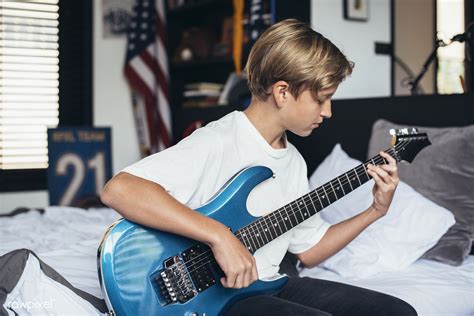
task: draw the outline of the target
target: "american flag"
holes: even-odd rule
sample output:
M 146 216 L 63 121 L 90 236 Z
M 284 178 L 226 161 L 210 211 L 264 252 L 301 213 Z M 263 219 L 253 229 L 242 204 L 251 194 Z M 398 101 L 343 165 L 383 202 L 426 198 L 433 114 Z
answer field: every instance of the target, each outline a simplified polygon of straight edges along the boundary
M 166 33 L 165 26 L 165 10 L 163 0 L 134 0 L 133 13 L 128 32 L 127 53 L 124 73 L 131 87 L 135 94 L 134 99 L 135 112 L 143 154 L 155 153 L 171 145 L 171 117 L 169 103 L 170 98 L 168 86 L 168 63 L 165 42 Z

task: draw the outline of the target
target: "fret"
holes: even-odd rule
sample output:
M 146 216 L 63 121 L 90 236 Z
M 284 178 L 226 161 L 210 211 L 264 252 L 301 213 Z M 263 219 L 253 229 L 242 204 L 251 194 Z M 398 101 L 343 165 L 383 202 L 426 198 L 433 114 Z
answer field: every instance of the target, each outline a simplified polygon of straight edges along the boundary
M 303 212 L 301 208 L 298 209 L 299 212 L 295 213 L 296 223 L 293 227 L 297 225 L 303 221 L 305 220 L 305 218 L 303 214 Z M 300 205 L 304 204 L 305 208 L 306 209 L 307 209 L 306 202 L 305 203 L 304 199 L 306 195 L 301 198 L 300 198 L 298 203 L 296 203 Z M 298 218 L 298 213 L 301 216 L 299 217 Z
M 247 232 L 247 227 L 244 227 L 241 229 L 242 235 L 243 240 L 247 239 L 247 243 L 244 242 L 244 243 L 249 251 L 252 252 L 253 252 L 252 245 Z
M 285 232 L 289 230 L 286 224 L 286 221 L 283 215 L 281 214 L 279 214 L 283 217 L 281 218 L 283 223 L 285 227 Z M 283 209 L 286 213 L 287 212 L 286 210 L 286 206 L 284 206 Z
M 274 237 L 271 232 L 271 231 L 267 222 L 267 216 L 266 216 L 262 218 L 261 222 L 262 228 L 264 232 L 266 237 L 267 237 L 267 242 L 269 242 L 273 240 L 276 236 Z
M 323 202 L 322 204 L 321 200 L 319 196 L 319 193 L 317 192 L 317 189 L 312 192 L 315 192 L 316 196 L 317 197 L 319 202 L 321 206 L 321 209 L 325 208 L 324 207 Z
M 259 227 L 258 226 L 258 220 L 256 221 L 249 226 L 251 226 L 254 233 L 255 238 L 256 236 L 257 241 L 261 241 L 262 242 L 262 246 L 266 244 L 266 243 L 262 235 L 262 233 Z M 259 244 L 260 246 L 260 243 Z
M 373 166 L 374 164 L 374 166 L 377 165 L 374 161 L 374 160 L 372 157 L 370 160 Z
M 253 232 L 254 237 L 255 235 L 256 240 L 258 243 L 259 248 L 266 244 L 266 242 L 264 241 L 260 231 L 256 222 L 255 222 L 251 225 Z M 261 240 L 261 244 L 260 246 L 260 242 Z
M 312 209 L 308 208 L 308 210 L 307 208 L 308 214 L 312 214 L 307 216 L 305 214 L 305 218 L 310 217 L 310 216 L 316 214 L 318 211 L 318 210 L 315 205 L 313 201 L 312 193 L 314 192 L 311 192 L 307 194 L 308 197 L 311 203 L 312 207 Z M 313 210 L 314 210 L 314 214 L 313 214 Z
M 247 226 L 246 225 L 245 230 L 246 234 L 248 239 L 250 240 L 252 249 L 252 254 L 257 248 L 258 250 L 258 248 L 255 243 L 249 230 L 249 227 Z
M 335 178 L 338 180 L 341 190 L 342 188 L 343 194 L 344 195 L 346 195 L 346 193 L 344 189 L 344 187 L 341 182 L 339 178 L 340 177 Z
M 251 238 L 254 242 L 257 247 L 256 250 L 264 245 L 264 243 L 260 244 L 260 241 L 258 237 L 258 232 L 255 232 L 253 225 L 249 225 L 249 231 L 251 228 Z
M 272 216 L 272 214 L 268 215 L 265 217 L 268 218 L 269 224 L 267 221 L 267 226 L 270 232 L 272 228 L 275 234 L 274 237 L 272 234 L 272 239 L 277 238 L 279 236 L 274 226 L 273 227 L 273 222 L 271 218 Z
M 261 225 L 259 226 L 261 227 L 259 227 L 261 235 L 263 235 L 265 237 L 266 241 L 264 239 L 264 244 L 266 244 L 270 241 L 266 233 L 267 229 L 263 226 L 263 221 L 264 220 L 260 219 L 255 222 Z
M 329 201 L 329 204 L 331 204 L 336 201 L 337 201 L 337 197 L 333 197 L 336 199 L 332 199 L 332 195 L 330 195 L 332 193 L 328 190 L 331 188 L 329 187 L 326 188 L 326 186 L 329 184 L 327 183 L 322 186 L 324 191 L 325 191 L 327 196 L 327 200 Z M 333 195 L 335 195 L 335 193 L 333 189 L 332 188 L 333 192 Z M 329 191 L 329 194 L 328 193 Z
M 297 210 L 292 212 L 289 216 L 290 220 L 290 224 L 292 228 L 296 226 L 301 220 L 302 219 L 298 219 L 298 214 L 301 215 L 301 209 L 299 206 L 301 203 L 301 199 L 299 203 L 298 204 L 298 200 L 292 203 L 296 205 L 294 206 L 299 208 Z M 291 219 L 293 216 L 293 220 Z
M 297 224 L 298 220 L 297 215 L 299 211 L 298 205 L 299 204 L 295 201 L 288 204 L 290 206 L 291 212 L 287 212 L 286 216 L 288 217 L 288 221 L 287 222 L 289 223 L 290 229 L 297 225 L 294 223 L 296 222 Z
M 336 199 L 337 201 L 339 198 L 337 195 L 337 194 L 336 190 L 335 190 L 333 185 L 331 180 L 329 183 L 331 187 L 333 192 Z
M 347 179 L 351 189 L 351 191 L 354 190 L 353 185 L 352 187 L 351 181 L 348 175 L 348 173 L 345 173 Z
M 321 188 L 323 189 L 324 193 L 323 197 L 322 195 L 323 200 L 329 201 L 328 202 L 328 204 L 326 206 L 330 205 L 331 203 L 326 191 L 324 187 L 324 185 L 322 185 Z
M 235 234 L 237 238 L 241 241 L 246 248 L 250 250 L 251 248 L 248 244 L 248 242 L 246 242 L 244 237 L 242 233 L 242 230 L 240 230 Z
M 276 234 L 279 236 L 283 234 L 284 233 L 282 227 L 280 225 L 277 215 L 279 215 L 277 210 L 276 212 L 275 210 L 274 214 L 275 214 L 273 223 L 273 227 L 274 227 L 278 228 L 280 232 Z
M 367 169 L 365 165 L 365 163 L 360 165 L 362 166 L 362 167 L 365 174 L 367 178 L 368 179 L 364 181 L 363 179 L 363 183 L 364 183 L 369 180 L 370 180 L 370 177 L 368 173 L 367 174 Z
M 297 217 L 296 217 L 299 209 L 297 209 L 298 207 L 296 201 L 288 204 L 291 210 L 291 212 L 287 212 L 286 215 L 288 217 L 288 221 L 287 222 L 289 223 L 290 229 L 294 227 L 295 225 L 294 221 L 295 222 L 297 222 Z M 293 217 L 293 221 L 292 219 Z
M 298 224 L 302 222 L 308 218 L 304 215 L 306 214 L 307 215 L 310 209 L 309 205 L 306 203 L 305 198 L 308 197 L 309 201 L 313 202 L 312 201 L 309 194 L 307 194 L 302 198 L 302 202 L 304 205 L 305 206 L 303 210 L 300 209 L 301 219 L 298 223 Z M 314 208 L 314 205 L 313 206 Z
M 361 182 L 357 172 L 356 169 L 357 167 L 353 169 L 354 172 L 358 180 L 359 184 L 359 186 L 362 185 L 362 182 Z
M 291 214 L 287 213 L 289 214 L 283 214 L 283 219 L 285 224 L 286 230 L 287 231 L 291 230 L 294 226 L 291 221 Z

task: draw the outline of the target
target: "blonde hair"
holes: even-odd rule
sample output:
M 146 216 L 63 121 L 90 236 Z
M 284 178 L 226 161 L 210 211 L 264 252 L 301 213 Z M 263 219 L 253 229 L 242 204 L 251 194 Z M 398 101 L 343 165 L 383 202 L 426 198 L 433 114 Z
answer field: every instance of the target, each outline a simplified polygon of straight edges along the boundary
M 249 55 L 246 67 L 247 81 L 251 94 L 264 102 L 270 94 L 266 91 L 272 84 L 280 80 L 286 81 L 289 85 L 289 91 L 296 99 L 304 89 L 309 89 L 315 99 L 319 90 L 332 87 L 340 83 L 351 74 L 354 64 L 346 59 L 345 55 L 330 41 L 322 35 L 312 29 L 306 24 L 294 19 L 288 19 L 277 23 L 267 29 L 254 44 Z

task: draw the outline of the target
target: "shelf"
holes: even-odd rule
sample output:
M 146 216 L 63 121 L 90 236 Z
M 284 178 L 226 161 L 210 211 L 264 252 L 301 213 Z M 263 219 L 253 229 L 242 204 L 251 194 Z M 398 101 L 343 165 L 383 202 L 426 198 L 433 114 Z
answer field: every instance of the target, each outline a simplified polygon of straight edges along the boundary
M 237 109 L 236 107 L 229 105 L 198 108 L 190 107 L 192 108 L 183 108 L 181 107 L 173 108 L 173 129 L 174 141 L 177 142 L 182 139 L 184 131 L 194 122 L 198 121 L 202 121 L 206 124 L 211 121 L 216 120 Z
M 233 8 L 232 2 L 229 0 L 198 0 L 193 3 L 180 7 L 173 9 L 168 10 L 168 18 L 174 19 L 175 17 L 180 18 L 187 15 L 192 15 L 196 17 L 201 15 L 202 18 L 204 15 L 209 15 L 209 9 L 211 8 L 213 11 L 220 10 L 226 11 L 227 13 L 232 14 Z
M 226 64 L 230 65 L 234 62 L 233 61 L 231 57 L 219 57 L 221 58 L 216 58 L 204 60 L 198 60 L 186 62 L 176 63 L 172 63 L 171 66 L 172 69 L 175 70 L 185 69 L 199 67 L 204 67 L 218 65 Z

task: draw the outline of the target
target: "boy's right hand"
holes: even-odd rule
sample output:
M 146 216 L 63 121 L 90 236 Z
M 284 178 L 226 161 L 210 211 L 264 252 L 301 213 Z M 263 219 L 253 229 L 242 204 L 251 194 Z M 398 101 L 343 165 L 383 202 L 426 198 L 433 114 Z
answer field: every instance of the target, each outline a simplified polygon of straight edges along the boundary
M 216 234 L 215 239 L 210 245 L 212 251 L 217 262 L 225 275 L 221 280 L 222 285 L 227 288 L 233 288 L 238 289 L 247 287 L 258 279 L 258 277 L 255 258 L 252 255 L 236 237 L 231 231 L 225 228 Z

